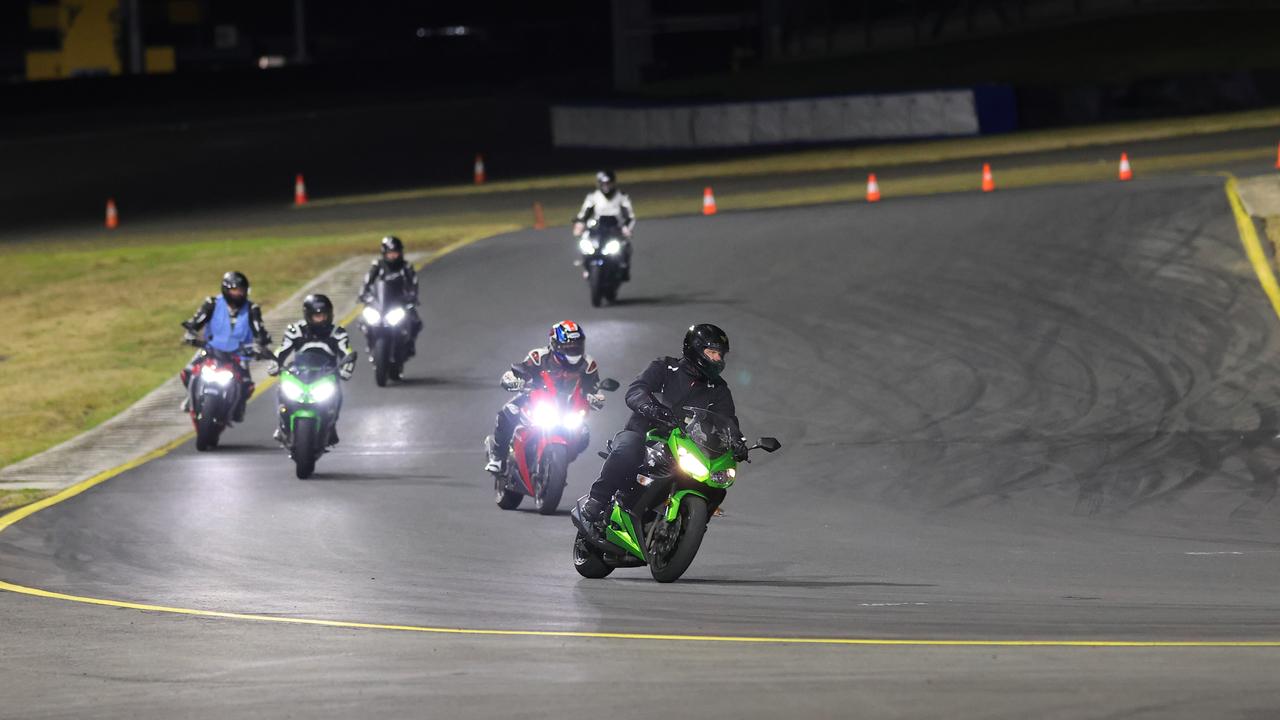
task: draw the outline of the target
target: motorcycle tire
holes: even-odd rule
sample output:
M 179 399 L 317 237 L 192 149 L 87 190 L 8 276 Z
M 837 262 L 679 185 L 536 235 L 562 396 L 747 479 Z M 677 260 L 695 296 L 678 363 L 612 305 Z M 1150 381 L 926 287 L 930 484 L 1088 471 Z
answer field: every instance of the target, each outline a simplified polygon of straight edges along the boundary
M 601 555 L 583 535 L 580 531 L 575 538 L 573 549 L 573 560 L 575 569 L 583 578 L 598 579 L 606 577 L 613 571 L 614 567 L 605 562 Z
M 593 265 L 589 270 L 588 282 L 590 293 L 591 306 L 596 307 L 601 307 L 603 296 L 601 286 L 602 282 L 601 269 L 598 265 Z
M 697 553 L 704 535 L 708 519 L 708 509 L 706 501 L 702 498 L 694 495 L 688 495 L 683 498 L 679 509 L 677 522 L 681 523 L 680 534 L 671 553 L 666 558 L 654 557 L 650 559 L 650 573 L 656 581 L 664 583 L 674 582 L 688 569 Z M 665 522 L 660 519 L 655 522 Z
M 292 454 L 295 464 L 296 478 L 301 479 L 308 479 L 314 472 L 317 456 L 317 449 L 319 442 L 317 420 L 313 418 L 300 418 L 295 421 L 293 436 Z
M 524 496 L 522 493 L 508 490 L 506 488 L 506 480 L 504 475 L 498 474 L 494 474 L 495 492 L 495 501 L 499 508 L 505 510 L 513 510 L 520 505 Z
M 216 400 L 206 400 L 201 405 L 198 415 L 196 431 L 196 449 L 201 453 L 217 446 L 218 435 L 221 429 L 215 419 L 218 409 Z
M 543 480 L 538 495 L 534 497 L 536 510 L 543 515 L 553 515 L 557 510 L 566 484 L 568 460 L 566 447 L 562 445 L 549 445 L 544 452 L 543 459 Z
M 388 377 L 390 370 L 390 344 L 385 338 L 381 338 L 376 341 L 373 352 L 375 371 L 375 381 L 378 387 L 385 387 L 387 383 Z

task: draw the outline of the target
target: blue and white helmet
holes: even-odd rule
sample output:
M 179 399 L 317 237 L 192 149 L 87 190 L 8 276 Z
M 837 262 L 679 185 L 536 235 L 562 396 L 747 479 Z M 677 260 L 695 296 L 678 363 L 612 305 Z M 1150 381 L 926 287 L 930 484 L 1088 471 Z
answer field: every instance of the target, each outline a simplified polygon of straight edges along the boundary
M 585 334 L 580 325 L 573 321 L 567 320 L 553 325 L 549 334 L 549 348 L 553 357 L 561 364 L 567 366 L 576 366 L 583 361 L 585 354 Z

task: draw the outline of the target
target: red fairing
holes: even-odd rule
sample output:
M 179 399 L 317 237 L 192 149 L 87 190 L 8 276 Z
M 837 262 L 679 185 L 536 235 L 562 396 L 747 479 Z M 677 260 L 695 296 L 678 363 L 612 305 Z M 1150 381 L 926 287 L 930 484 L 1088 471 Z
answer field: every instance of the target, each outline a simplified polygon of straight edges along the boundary
M 567 446 L 577 443 L 581 432 L 586 430 L 585 417 L 590 408 L 579 381 L 575 380 L 572 390 L 566 393 L 560 391 L 552 374 L 544 369 L 541 373 L 541 385 L 530 392 L 528 402 L 524 404 L 519 424 L 513 436 L 512 452 L 520 479 L 526 493 L 531 496 L 535 494 L 528 450 L 530 442 L 534 443 L 535 451 L 532 460 L 535 468 L 540 463 L 545 449 L 552 444 Z M 546 402 L 556 405 L 561 415 L 580 412 L 584 415 L 584 424 L 578 430 L 568 430 L 559 426 L 548 429 L 540 428 L 533 424 L 532 414 L 535 408 Z

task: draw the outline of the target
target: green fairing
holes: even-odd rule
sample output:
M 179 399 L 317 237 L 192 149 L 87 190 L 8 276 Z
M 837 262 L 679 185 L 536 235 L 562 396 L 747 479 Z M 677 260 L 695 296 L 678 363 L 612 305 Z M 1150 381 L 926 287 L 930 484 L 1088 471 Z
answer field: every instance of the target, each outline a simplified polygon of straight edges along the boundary
M 628 513 L 623 512 L 619 506 L 615 504 L 612 509 L 610 520 L 605 529 L 606 539 L 616 545 L 623 548 L 643 561 L 644 555 L 637 541 L 638 536 Z M 614 524 L 622 526 L 623 530 L 615 530 Z
M 681 490 L 672 495 L 666 515 L 667 522 L 674 522 L 678 514 L 679 508 L 685 496 L 692 494 L 702 498 L 709 503 L 710 501 L 707 496 L 695 490 Z
M 294 412 L 290 417 L 290 433 L 293 433 L 295 425 L 297 419 L 302 418 L 317 418 L 318 416 L 314 410 L 306 409 L 301 409 Z

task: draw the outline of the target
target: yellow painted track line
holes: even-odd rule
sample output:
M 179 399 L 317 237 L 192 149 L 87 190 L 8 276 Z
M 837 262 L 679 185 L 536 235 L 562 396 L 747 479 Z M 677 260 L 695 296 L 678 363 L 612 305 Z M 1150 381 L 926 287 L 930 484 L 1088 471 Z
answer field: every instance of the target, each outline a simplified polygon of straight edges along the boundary
M 1237 224 L 1239 235 L 1247 256 L 1251 263 L 1262 287 L 1269 299 L 1275 313 L 1280 317 L 1280 286 L 1269 262 L 1260 240 L 1253 220 L 1246 210 L 1239 196 L 1237 177 L 1226 172 L 1227 180 L 1225 186 L 1225 191 Z
M 466 636 L 625 640 L 780 645 L 951 647 L 1090 648 L 1280 648 L 1280 640 L 1258 641 L 1205 640 L 1200 641 L 1080 640 L 1048 640 L 839 638 L 670 634 L 440 627 L 331 620 L 185 608 L 75 595 L 25 586 L 0 580 L 0 590 L 35 597 L 98 606 L 186 616 L 294 625 L 409 632 Z M 167 454 L 191 438 L 189 433 L 160 448 L 67 488 L 55 495 L 0 516 L 0 532 L 42 510 L 72 498 L 112 478 Z M 427 264 L 480 238 L 456 242 L 443 248 L 422 264 Z M 1271 280 L 1271 297 L 1280 315 L 1280 291 L 1262 253 L 1263 266 Z M 1228 194 L 1239 223 L 1243 209 L 1234 193 L 1233 177 L 1228 183 Z M 340 324 L 349 323 L 357 314 L 358 307 L 342 319 Z M 1261 251 L 1255 231 L 1251 241 Z M 1244 215 L 1249 231 L 1253 232 L 1252 222 Z

